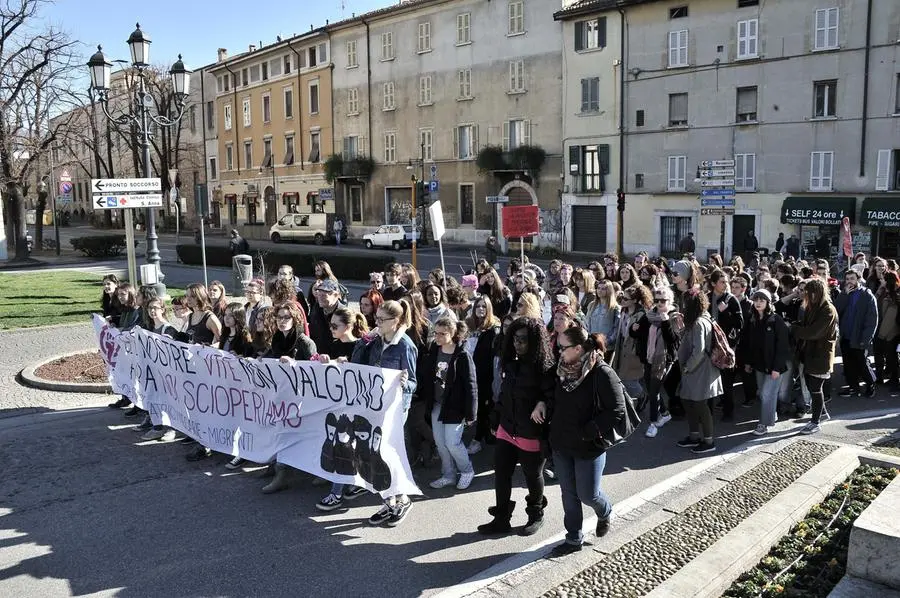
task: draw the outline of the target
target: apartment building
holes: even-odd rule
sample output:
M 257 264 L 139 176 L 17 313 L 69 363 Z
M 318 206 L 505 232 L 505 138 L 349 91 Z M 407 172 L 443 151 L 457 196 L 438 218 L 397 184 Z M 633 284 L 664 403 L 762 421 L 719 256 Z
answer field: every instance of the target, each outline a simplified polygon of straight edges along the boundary
M 245 53 L 229 57 L 226 49 L 219 49 L 217 62 L 204 69 L 215 79 L 213 104 L 205 104 L 207 111 L 214 110 L 215 152 L 207 151 L 207 169 L 216 171 L 212 188 L 212 215 L 222 226 L 249 225 L 270 225 L 286 213 L 321 211 L 334 213 L 333 195 L 324 177 L 322 148 L 330 148 L 333 144 L 332 88 L 330 46 L 326 31 L 318 29 L 258 48 L 252 44 Z
M 576 4 L 581 10 L 589 6 L 608 23 L 624 19 L 625 47 L 622 70 L 625 74 L 624 127 L 625 250 L 675 255 L 678 241 L 688 232 L 695 232 L 699 254 L 719 250 L 721 217 L 704 215 L 700 203 L 699 163 L 704 160 L 729 159 L 735 160 L 736 211 L 725 219 L 725 253 L 740 252 L 748 231 L 754 231 L 763 246 L 772 248 L 778 233 L 797 234 L 810 254 L 817 238 L 831 239 L 831 256 L 837 253 L 840 220 L 846 215 L 853 225 L 854 249 L 897 255 L 900 242 L 900 179 L 900 66 L 900 4 L 893 0 L 794 0 L 790 2 L 765 2 L 757 0 L 584 1 Z M 565 87 L 570 94 L 576 83 L 567 80 Z
M 621 185 L 620 129 L 622 86 L 621 52 L 623 20 L 618 12 L 605 10 L 617 3 L 609 0 L 603 2 L 570 2 L 553 17 L 563 25 L 562 137 L 567 164 L 563 182 L 561 221 L 562 227 L 561 245 L 563 250 L 601 254 L 617 248 L 617 190 Z
M 335 135 L 329 158 L 337 181 L 336 196 L 354 237 L 386 222 L 410 222 L 414 178 L 436 183 L 437 189 L 426 201 L 440 200 L 447 232 L 445 241 L 482 243 L 492 230 L 502 232 L 500 208 L 486 202 L 487 196 L 508 195 L 510 205 L 539 205 L 549 218 L 558 212 L 562 190 L 561 63 L 562 26 L 552 18 L 559 0 L 412 0 L 327 26 L 333 52 Z

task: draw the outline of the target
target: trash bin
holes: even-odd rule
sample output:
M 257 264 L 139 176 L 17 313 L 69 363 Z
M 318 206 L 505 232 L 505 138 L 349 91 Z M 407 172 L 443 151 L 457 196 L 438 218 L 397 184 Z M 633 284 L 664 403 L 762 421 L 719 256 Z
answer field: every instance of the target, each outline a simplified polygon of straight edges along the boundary
M 233 295 L 238 296 L 243 296 L 243 287 L 253 279 L 253 260 L 250 255 L 242 254 L 238 254 L 233 257 Z

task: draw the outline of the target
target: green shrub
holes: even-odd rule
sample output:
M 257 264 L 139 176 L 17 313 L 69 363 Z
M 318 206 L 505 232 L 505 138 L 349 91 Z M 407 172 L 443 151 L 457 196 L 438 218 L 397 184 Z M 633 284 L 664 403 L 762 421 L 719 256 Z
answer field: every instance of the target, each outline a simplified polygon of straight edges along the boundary
M 332 254 L 324 254 L 317 248 L 310 247 L 306 253 L 303 247 L 271 249 L 263 251 L 266 268 L 270 273 L 275 273 L 280 265 L 291 265 L 297 275 L 303 278 L 310 278 L 314 271 L 314 263 L 320 259 L 328 262 L 337 276 L 343 280 L 368 280 L 369 273 L 382 270 L 386 264 L 394 260 L 390 257 L 368 252 Z M 229 248 L 222 246 L 206 246 L 207 266 L 232 268 L 232 256 Z M 194 244 L 181 244 L 176 247 L 177 254 L 183 263 L 193 265 L 202 264 L 201 246 Z M 258 254 L 251 250 L 254 260 L 254 271 L 258 266 Z
M 98 258 L 102 257 L 119 256 L 126 248 L 125 234 L 119 235 L 98 235 L 88 236 L 71 239 L 70 241 L 76 251 L 81 251 L 85 256 Z

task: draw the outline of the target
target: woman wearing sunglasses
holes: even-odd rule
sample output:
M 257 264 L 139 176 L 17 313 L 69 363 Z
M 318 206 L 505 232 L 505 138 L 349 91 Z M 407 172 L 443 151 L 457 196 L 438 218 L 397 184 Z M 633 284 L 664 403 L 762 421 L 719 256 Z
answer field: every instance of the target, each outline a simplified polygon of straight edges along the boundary
M 650 405 L 649 419 L 650 423 L 645 435 L 650 438 L 655 437 L 659 429 L 672 419 L 661 393 L 663 382 L 672 365 L 676 359 L 680 340 L 675 323 L 678 316 L 677 310 L 673 305 L 673 293 L 669 287 L 658 287 L 653 290 L 653 307 L 644 311 L 644 315 L 637 323 L 630 326 L 629 333 L 636 340 L 637 352 L 644 366 L 645 402 Z M 639 412 L 644 408 L 641 404 Z

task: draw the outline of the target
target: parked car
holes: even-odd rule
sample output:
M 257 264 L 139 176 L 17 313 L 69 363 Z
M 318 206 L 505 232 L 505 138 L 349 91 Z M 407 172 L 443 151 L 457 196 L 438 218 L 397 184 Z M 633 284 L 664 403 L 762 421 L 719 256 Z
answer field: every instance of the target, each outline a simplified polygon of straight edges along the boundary
M 367 248 L 380 247 L 390 247 L 396 250 L 403 248 L 410 247 L 414 238 L 419 240 L 421 231 L 413 232 L 413 228 L 411 224 L 400 225 L 394 224 L 387 224 L 381 226 L 372 233 L 367 234 L 363 236 L 364 244 Z
M 334 242 L 333 221 L 334 215 L 323 213 L 292 213 L 284 216 L 276 223 L 270 227 L 269 235 L 272 242 L 277 243 L 284 241 L 312 241 L 319 246 L 327 241 Z M 347 236 L 346 226 L 341 232 L 342 242 Z

